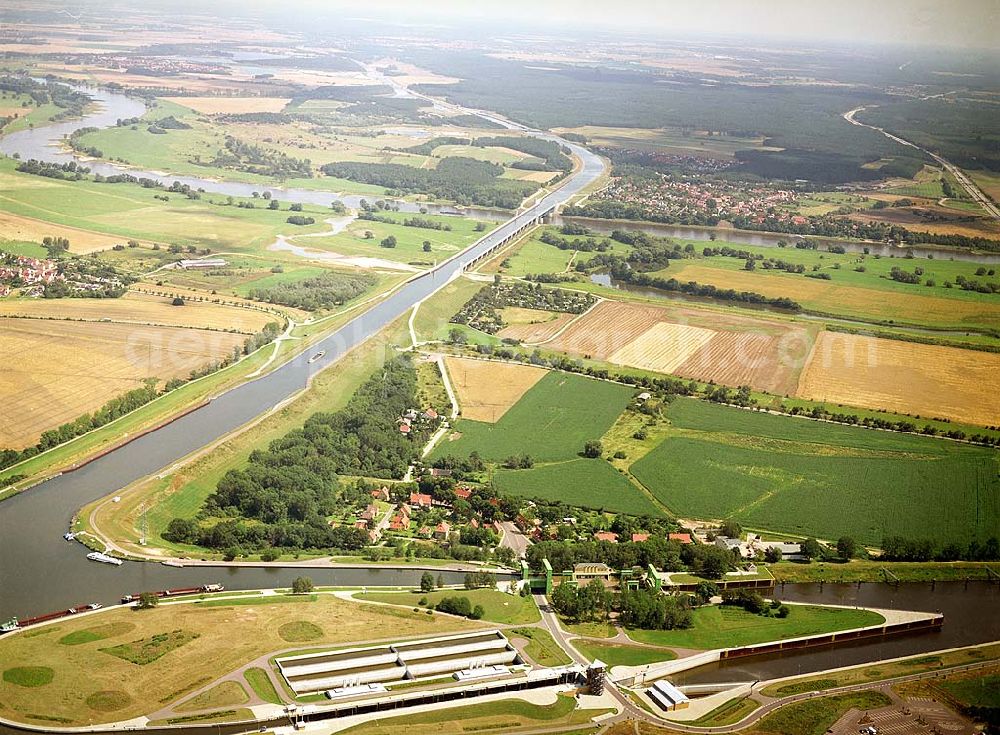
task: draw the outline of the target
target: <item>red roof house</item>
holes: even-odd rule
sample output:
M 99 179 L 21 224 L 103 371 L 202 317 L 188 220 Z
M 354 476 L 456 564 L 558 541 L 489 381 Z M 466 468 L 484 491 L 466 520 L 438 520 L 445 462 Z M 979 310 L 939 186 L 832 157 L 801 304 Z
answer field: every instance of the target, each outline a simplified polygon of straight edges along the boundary
M 429 508 L 432 504 L 432 496 L 428 494 L 415 493 L 411 493 L 409 500 L 409 504 Z
M 668 539 L 680 542 L 682 544 L 689 544 L 693 543 L 690 533 L 671 533 L 668 535 Z
M 633 543 L 640 542 L 644 542 L 648 540 L 650 534 L 646 533 L 632 533 L 631 539 Z
M 614 543 L 618 543 L 618 534 L 608 531 L 604 531 L 600 532 L 596 532 L 594 535 L 594 539 L 598 541 L 604 541 Z

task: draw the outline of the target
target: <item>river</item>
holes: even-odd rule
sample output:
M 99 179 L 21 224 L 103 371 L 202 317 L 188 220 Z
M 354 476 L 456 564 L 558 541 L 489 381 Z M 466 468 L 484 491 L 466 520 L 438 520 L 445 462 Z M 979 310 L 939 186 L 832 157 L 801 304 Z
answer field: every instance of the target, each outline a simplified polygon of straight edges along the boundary
M 221 394 L 205 406 L 127 444 L 70 473 L 50 479 L 0 504 L 0 618 L 32 616 L 82 603 L 114 601 L 127 592 L 221 581 L 230 588 L 250 589 L 289 583 L 292 573 L 248 568 L 178 569 L 150 563 L 127 563 L 118 568 L 85 560 L 86 548 L 61 539 L 77 509 L 159 470 L 236 429 L 305 387 L 310 377 L 338 360 L 344 353 L 370 337 L 459 274 L 464 264 L 489 250 L 540 215 L 566 201 L 604 173 L 603 160 L 581 147 L 567 143 L 583 163 L 578 171 L 536 205 L 500 225 L 475 244 L 419 276 L 315 345 L 315 349 L 291 360 L 266 375 Z M 135 116 L 145 108 L 139 102 L 112 92 L 90 90 L 102 109 L 79 120 L 11 134 L 0 139 L 0 152 L 63 162 L 71 156 L 57 146 L 62 137 L 83 126 L 112 126 L 118 118 Z M 394 584 L 417 581 L 420 572 L 330 570 L 308 572 L 320 584 Z M 178 179 L 210 191 L 247 195 L 259 186 L 187 178 Z M 301 200 L 329 202 L 330 194 L 314 199 L 318 192 L 284 192 Z M 93 168 L 104 173 L 118 173 L 118 167 L 102 164 Z M 310 355 L 323 349 L 326 355 L 312 363 Z M 157 177 L 168 182 L 179 177 Z

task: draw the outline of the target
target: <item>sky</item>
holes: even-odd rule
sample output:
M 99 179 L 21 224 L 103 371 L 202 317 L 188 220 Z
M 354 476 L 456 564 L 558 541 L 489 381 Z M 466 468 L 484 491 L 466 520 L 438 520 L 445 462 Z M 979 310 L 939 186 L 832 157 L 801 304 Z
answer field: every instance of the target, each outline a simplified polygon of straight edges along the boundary
M 336 6 L 366 13 L 388 11 L 399 20 L 454 23 L 471 20 L 490 22 L 512 19 L 550 28 L 581 22 L 592 26 L 677 35 L 683 33 L 789 37 L 809 41 L 910 43 L 1000 49 L 1000 0 L 684 0 L 527 0 L 504 0 L 498 3 L 487 0 L 367 0 L 361 3 L 335 0 Z M 311 0 L 329 6 L 329 0 Z

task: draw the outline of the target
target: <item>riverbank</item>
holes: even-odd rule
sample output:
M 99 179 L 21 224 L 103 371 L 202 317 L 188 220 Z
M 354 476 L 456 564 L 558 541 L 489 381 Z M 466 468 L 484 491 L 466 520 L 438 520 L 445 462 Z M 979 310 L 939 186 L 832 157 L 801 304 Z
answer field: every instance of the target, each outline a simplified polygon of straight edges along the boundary
M 769 565 L 777 585 L 788 583 L 886 583 L 980 581 L 1000 582 L 1000 562 L 971 562 L 967 561 L 947 562 L 886 562 L 875 560 L 852 560 L 848 562 L 821 562 L 803 563 L 785 562 Z

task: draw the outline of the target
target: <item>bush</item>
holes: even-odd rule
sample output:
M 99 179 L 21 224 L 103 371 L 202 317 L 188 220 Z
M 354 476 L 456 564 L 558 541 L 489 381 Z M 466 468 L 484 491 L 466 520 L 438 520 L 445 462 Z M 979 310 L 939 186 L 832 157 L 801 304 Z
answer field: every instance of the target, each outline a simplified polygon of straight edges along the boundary
M 292 581 L 292 592 L 295 594 L 304 594 L 312 592 L 314 588 L 313 581 L 308 577 L 301 577 L 301 576 Z

